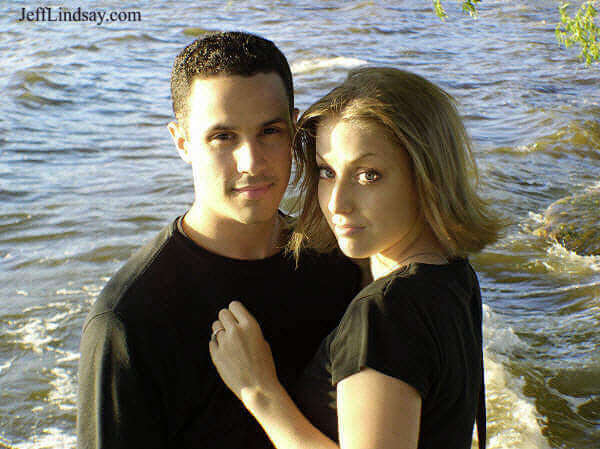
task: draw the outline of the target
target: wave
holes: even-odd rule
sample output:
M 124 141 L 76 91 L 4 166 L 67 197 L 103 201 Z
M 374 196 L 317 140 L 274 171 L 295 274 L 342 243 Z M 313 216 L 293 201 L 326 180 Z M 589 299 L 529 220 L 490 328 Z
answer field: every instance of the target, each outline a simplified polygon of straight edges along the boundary
M 72 431 L 67 431 L 55 427 L 51 427 L 43 430 L 40 435 L 34 436 L 31 441 L 12 445 L 7 447 L 18 449 L 44 449 L 67 448 L 76 448 L 76 437 Z
M 72 371 L 61 367 L 55 367 L 50 370 L 51 375 L 54 377 L 50 382 L 52 389 L 49 393 L 48 400 L 59 409 L 63 411 L 69 411 L 75 413 L 77 401 L 77 388 L 76 377 Z
M 16 358 L 14 356 L 12 359 L 8 360 L 3 363 L 0 363 L 0 375 L 1 375 L 9 370 L 12 365 L 12 364 Z
M 500 147 L 494 150 L 498 152 L 517 153 L 547 152 L 558 157 L 564 157 L 566 153 L 594 159 L 599 159 L 600 155 L 597 150 L 600 146 L 600 123 L 596 120 L 572 120 L 567 125 L 562 126 L 552 133 L 538 137 L 534 142 L 514 147 Z
M 524 382 L 511 375 L 502 362 L 510 354 L 521 349 L 526 345 L 502 319 L 498 314 L 494 313 L 488 305 L 484 303 L 483 307 L 484 335 L 484 355 L 486 390 L 486 402 L 488 410 L 488 449 L 495 449 L 545 449 L 550 447 L 543 435 L 540 424 L 541 418 L 534 405 L 523 393 Z M 473 447 L 476 447 L 475 441 Z
M 598 263 L 600 259 L 600 233 L 597 228 L 600 223 L 600 217 L 598 213 L 598 206 L 600 202 L 600 188 L 588 186 L 584 193 L 568 194 L 550 204 L 542 214 L 536 213 L 530 213 L 528 217 L 540 227 L 531 231 L 534 235 L 545 238 L 551 245 L 547 252 L 553 260 L 567 261 L 570 265 L 575 262 L 584 264 L 595 271 L 599 268 Z M 554 272 L 553 268 L 547 267 Z
M 163 40 L 151 35 L 147 33 L 141 33 L 139 34 L 125 34 L 118 36 L 110 37 L 103 40 L 99 43 L 101 44 L 105 42 L 134 42 L 138 41 L 143 42 L 164 42 Z
M 534 405 L 523 394 L 523 381 L 510 376 L 502 364 L 493 360 L 488 355 L 485 359 L 486 379 L 486 397 L 488 421 L 488 449 L 543 449 L 550 448 L 549 444 L 543 435 L 540 423 L 541 419 Z
M 543 259 L 537 259 L 532 262 L 543 265 L 548 270 L 554 272 L 584 273 L 590 270 L 596 272 L 600 271 L 600 256 L 596 255 L 581 255 L 566 248 L 556 241 L 552 241 L 546 249 Z M 544 214 L 529 211 L 528 218 L 534 225 L 525 227 L 534 232 L 535 225 L 542 226 L 545 224 Z M 593 188 L 600 188 L 600 183 Z
M 334 57 L 330 58 L 324 58 L 308 59 L 296 61 L 291 64 L 291 69 L 294 76 L 300 75 L 301 74 L 312 73 L 326 69 L 336 68 L 347 69 L 353 68 L 367 64 L 367 61 L 355 58 L 343 57 Z
M 547 249 L 547 257 L 544 262 L 544 265 L 551 271 L 567 272 L 572 273 L 586 271 L 590 270 L 596 272 L 600 271 L 600 255 L 580 255 L 573 251 L 567 249 L 557 242 L 553 242 Z
M 202 35 L 212 33 L 216 31 L 197 27 L 189 27 L 191 28 L 186 28 L 183 30 L 183 34 L 187 36 L 196 37 L 198 37 Z
M 15 86 L 19 88 L 24 88 L 27 86 L 32 86 L 37 84 L 41 84 L 45 87 L 59 90 L 66 89 L 68 85 L 56 82 L 51 79 L 51 74 L 47 72 L 41 72 L 37 71 L 25 70 L 17 73 L 17 75 L 22 81 Z
M 31 92 L 24 92 L 16 97 L 16 100 L 23 106 L 27 108 L 32 109 L 42 105 L 57 106 L 73 104 L 73 101 L 69 100 L 61 99 L 55 99 L 44 96 L 32 94 Z

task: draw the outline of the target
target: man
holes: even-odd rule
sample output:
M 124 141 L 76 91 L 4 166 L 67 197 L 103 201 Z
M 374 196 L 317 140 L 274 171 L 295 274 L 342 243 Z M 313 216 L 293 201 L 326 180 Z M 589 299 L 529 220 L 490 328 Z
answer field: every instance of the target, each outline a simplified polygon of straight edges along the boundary
M 173 107 L 177 121 L 167 125 L 181 158 L 192 166 L 196 200 L 188 212 L 161 231 L 155 239 L 133 255 L 104 288 L 84 324 L 79 372 L 78 441 L 79 448 L 225 448 L 268 447 L 269 443 L 261 429 L 220 380 L 209 358 L 208 342 L 217 311 L 236 299 L 241 300 L 260 322 L 275 357 L 280 380 L 288 387 L 312 356 L 323 337 L 334 327 L 359 286 L 359 269 L 337 255 L 305 254 L 298 265 L 281 250 L 289 235 L 289 220 L 277 210 L 288 183 L 291 164 L 291 142 L 296 118 L 291 73 L 285 57 L 270 41 L 244 33 L 218 33 L 193 42 L 178 55 L 173 66 L 171 83 Z

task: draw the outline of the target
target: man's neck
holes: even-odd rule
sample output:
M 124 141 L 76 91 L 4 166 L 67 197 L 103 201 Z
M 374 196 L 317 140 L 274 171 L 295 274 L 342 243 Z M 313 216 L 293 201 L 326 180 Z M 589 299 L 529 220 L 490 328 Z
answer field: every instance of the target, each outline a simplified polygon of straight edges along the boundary
M 265 258 L 278 253 L 283 245 L 283 231 L 282 221 L 277 211 L 269 221 L 253 224 L 247 224 L 224 218 L 215 217 L 211 214 L 204 213 L 194 205 L 183 218 L 181 223 L 185 234 L 200 246 L 212 252 L 229 258 L 247 260 L 256 260 Z

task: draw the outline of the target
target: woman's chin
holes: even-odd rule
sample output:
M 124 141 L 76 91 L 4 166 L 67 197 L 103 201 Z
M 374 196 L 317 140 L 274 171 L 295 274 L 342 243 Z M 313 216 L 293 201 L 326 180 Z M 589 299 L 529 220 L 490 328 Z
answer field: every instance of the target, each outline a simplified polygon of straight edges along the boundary
M 350 258 L 357 259 L 361 259 L 368 258 L 373 255 L 371 251 L 366 250 L 365 248 L 361 248 L 357 245 L 350 244 L 350 242 L 344 241 L 345 239 L 338 240 L 338 245 L 340 249 L 344 255 Z

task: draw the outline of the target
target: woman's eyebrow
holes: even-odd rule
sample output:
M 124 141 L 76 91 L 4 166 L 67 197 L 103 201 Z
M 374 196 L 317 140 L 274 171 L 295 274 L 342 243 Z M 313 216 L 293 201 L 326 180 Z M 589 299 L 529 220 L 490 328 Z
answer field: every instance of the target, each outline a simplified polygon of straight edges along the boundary
M 357 162 L 360 160 L 365 158 L 379 156 L 375 153 L 373 152 L 369 152 L 360 155 L 356 158 L 348 162 L 353 163 Z M 317 151 L 316 154 L 315 152 L 317 158 L 325 162 L 326 162 L 325 158 L 321 156 Z

